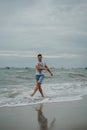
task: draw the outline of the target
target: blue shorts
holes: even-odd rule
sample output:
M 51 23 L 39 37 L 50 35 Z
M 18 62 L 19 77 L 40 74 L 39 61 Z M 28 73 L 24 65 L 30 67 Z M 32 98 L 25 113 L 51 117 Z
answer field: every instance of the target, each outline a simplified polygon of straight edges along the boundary
M 44 75 L 36 75 L 36 82 L 41 84 L 44 78 Z

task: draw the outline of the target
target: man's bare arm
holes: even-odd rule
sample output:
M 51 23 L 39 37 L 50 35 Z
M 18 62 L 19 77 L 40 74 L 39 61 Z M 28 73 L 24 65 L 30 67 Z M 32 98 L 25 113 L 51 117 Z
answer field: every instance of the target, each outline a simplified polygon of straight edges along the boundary
M 51 75 L 52 77 L 53 75 L 53 74 L 47 65 L 45 67 L 41 67 L 37 65 L 36 64 L 36 69 L 40 71 L 45 70 L 47 70 Z
M 47 70 L 46 67 L 41 67 L 37 65 L 36 64 L 36 69 L 41 71 L 42 70 Z
M 47 65 L 45 67 L 47 71 L 51 74 L 52 77 L 53 75 L 53 74 Z

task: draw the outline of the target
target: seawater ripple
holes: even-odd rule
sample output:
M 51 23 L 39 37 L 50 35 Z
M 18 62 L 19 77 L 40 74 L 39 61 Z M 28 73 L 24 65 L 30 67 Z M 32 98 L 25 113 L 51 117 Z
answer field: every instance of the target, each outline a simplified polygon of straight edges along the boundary
M 50 76 L 46 71 L 45 75 L 45 79 L 42 85 L 42 86 L 45 96 L 44 100 L 40 95 L 39 93 L 35 93 L 37 94 L 33 97 L 30 96 L 30 94 L 33 90 L 35 86 L 35 69 L 31 68 L 9 68 L 11 69 L 4 68 L 0 68 L 0 107 L 5 106 L 14 106 L 31 105 L 41 103 L 60 102 L 70 101 L 77 100 L 81 100 L 84 95 L 87 95 L 87 70 L 79 68 L 73 69 L 63 69 L 65 68 L 60 69 L 56 68 L 52 68 L 54 75 L 55 76 L 51 77 Z

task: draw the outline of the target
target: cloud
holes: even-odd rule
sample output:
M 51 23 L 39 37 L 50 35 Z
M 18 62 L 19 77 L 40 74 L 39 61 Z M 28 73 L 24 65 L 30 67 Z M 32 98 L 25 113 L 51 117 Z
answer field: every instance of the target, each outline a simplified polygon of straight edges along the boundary
M 73 54 L 69 54 L 68 53 L 64 54 L 54 55 L 53 56 L 49 55 L 51 56 L 43 56 L 46 58 L 56 59 L 65 58 L 65 59 L 68 58 L 74 58 L 81 57 L 81 55 Z
M 6 57 L 4 56 L 13 57 L 30 57 L 34 56 L 34 57 L 38 54 L 36 53 L 41 53 L 47 58 L 63 58 L 69 58 L 73 59 L 82 56 L 86 57 L 87 53 L 87 25 L 86 27 L 87 21 L 87 16 L 86 18 L 87 12 L 87 1 L 85 0 L 65 0 L 24 0 L 20 0 L 10 1 L 2 0 L 4 1 L 0 1 L 0 50 L 0 57 Z M 5 52 L 2 50 L 5 50 L 9 52 Z
M 17 51 L 0 51 L 0 56 L 7 57 L 35 57 L 33 53 L 33 52 L 30 51 L 30 52 Z
M 32 52 L 27 51 L 29 52 L 19 51 L 0 51 L 0 57 L 16 57 L 29 58 L 34 58 L 38 55 L 36 54 L 35 53 L 35 52 L 30 51 Z M 69 58 L 77 58 L 82 56 L 83 55 L 74 54 L 64 53 L 66 54 L 62 53 L 61 54 L 55 55 L 43 55 L 44 58 L 53 59 L 55 59 L 66 58 L 64 59 Z

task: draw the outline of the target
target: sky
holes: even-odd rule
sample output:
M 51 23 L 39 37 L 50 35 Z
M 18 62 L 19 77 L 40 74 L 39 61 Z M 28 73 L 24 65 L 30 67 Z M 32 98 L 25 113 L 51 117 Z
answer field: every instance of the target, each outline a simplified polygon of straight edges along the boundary
M 87 67 L 87 0 L 0 0 L 0 67 L 10 66 L 15 67 L 23 67 L 27 66 L 30 67 L 34 67 L 37 60 L 37 54 L 40 53 L 43 55 L 43 60 L 45 60 L 50 67 Z

